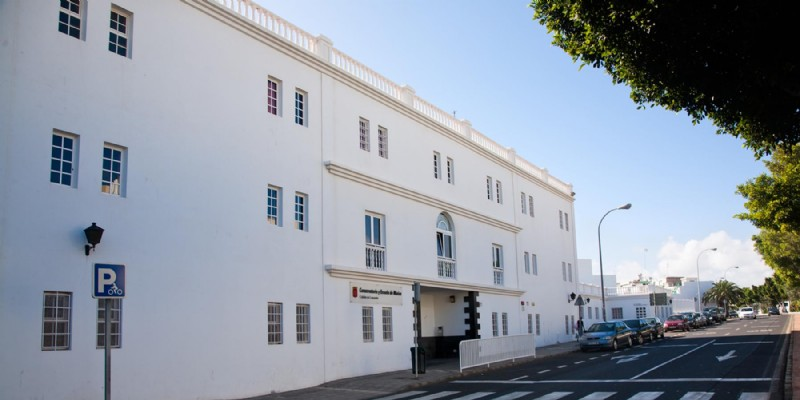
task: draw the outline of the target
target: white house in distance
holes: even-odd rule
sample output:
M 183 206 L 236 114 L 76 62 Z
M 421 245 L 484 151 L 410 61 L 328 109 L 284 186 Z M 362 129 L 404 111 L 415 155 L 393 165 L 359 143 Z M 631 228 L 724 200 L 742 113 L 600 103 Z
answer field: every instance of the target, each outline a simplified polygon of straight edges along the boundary
M 330 39 L 311 35 L 246 0 L 122 0 L 0 1 L 0 84 L 3 100 L 0 109 L 0 322 L 0 391 L 4 398 L 81 399 L 102 397 L 104 383 L 102 301 L 92 297 L 92 276 L 96 263 L 125 266 L 124 299 L 111 300 L 112 391 L 114 399 L 208 399 L 241 398 L 311 386 L 336 379 L 409 368 L 416 327 L 428 356 L 452 356 L 460 339 L 534 334 L 538 347 L 572 339 L 577 311 L 568 296 L 578 291 L 573 188 L 472 128 L 468 121 L 458 120 L 334 48 Z M 86 256 L 84 230 L 93 223 L 105 229 L 100 242 Z M 421 284 L 420 322 L 415 325 L 411 287 Z

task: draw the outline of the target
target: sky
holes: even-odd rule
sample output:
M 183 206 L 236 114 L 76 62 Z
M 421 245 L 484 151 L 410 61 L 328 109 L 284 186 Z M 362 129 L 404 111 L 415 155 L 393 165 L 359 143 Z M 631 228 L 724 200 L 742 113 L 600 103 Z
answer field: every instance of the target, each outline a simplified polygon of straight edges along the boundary
M 261 6 L 312 35 L 323 35 L 332 40 L 334 47 L 396 83 L 410 85 L 419 97 L 472 123 L 472 127 L 565 182 L 572 184 L 575 195 L 575 224 L 578 259 L 592 259 L 594 274 L 599 273 L 598 224 L 606 212 L 626 203 L 633 203 L 630 210 L 616 210 L 607 216 L 601 226 L 603 273 L 617 275 L 617 282 L 627 282 L 640 276 L 659 280 L 667 276 L 697 277 L 698 268 L 701 281 L 726 279 L 742 287 L 761 284 L 773 273 L 754 249 L 751 237 L 758 232 L 750 223 L 732 217 L 744 211 L 744 198 L 736 193 L 736 186 L 767 171 L 762 163 L 734 137 L 716 134 L 715 126 L 705 121 L 695 126 L 687 115 L 656 108 L 637 109 L 625 85 L 613 85 L 605 71 L 581 66 L 555 45 L 544 27 L 532 19 L 533 13 L 526 0 L 479 1 L 475 0 L 255 0 Z

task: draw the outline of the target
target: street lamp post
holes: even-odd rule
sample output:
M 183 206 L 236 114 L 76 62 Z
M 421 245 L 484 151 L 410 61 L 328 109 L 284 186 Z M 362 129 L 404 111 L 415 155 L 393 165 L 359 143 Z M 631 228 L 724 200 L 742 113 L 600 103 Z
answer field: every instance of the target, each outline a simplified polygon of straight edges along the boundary
M 718 249 L 716 248 L 709 248 L 703 250 L 699 253 L 696 261 L 697 275 L 696 287 L 697 289 L 697 300 L 698 312 L 702 312 L 701 305 L 702 300 L 700 296 L 700 288 L 699 283 L 700 279 L 699 270 L 699 261 L 700 257 L 704 252 L 709 251 L 715 251 Z
M 605 213 L 598 224 L 598 236 L 599 258 L 600 269 L 601 285 L 601 294 L 602 310 L 603 322 L 607 321 L 606 309 L 605 302 L 605 296 L 604 281 L 603 268 L 602 253 L 601 238 L 600 231 L 601 225 L 605 217 L 610 213 L 616 210 L 629 210 L 632 206 L 631 202 L 624 205 L 613 209 Z
M 723 280 L 727 281 L 726 275 L 727 277 L 727 272 L 732 269 L 737 269 L 740 267 L 738 266 L 732 266 L 732 267 L 727 268 L 723 276 Z

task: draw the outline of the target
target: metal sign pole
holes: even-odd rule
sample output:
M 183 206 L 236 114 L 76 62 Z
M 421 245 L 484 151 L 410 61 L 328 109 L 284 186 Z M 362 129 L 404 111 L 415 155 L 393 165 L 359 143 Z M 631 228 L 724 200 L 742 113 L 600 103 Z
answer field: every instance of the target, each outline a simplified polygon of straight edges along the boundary
M 110 334 L 111 330 L 110 325 L 111 302 L 110 299 L 103 299 L 105 311 L 104 312 L 104 338 L 105 368 L 105 383 L 104 385 L 105 389 L 104 400 L 111 400 L 111 389 L 110 385 L 111 377 L 111 353 Z

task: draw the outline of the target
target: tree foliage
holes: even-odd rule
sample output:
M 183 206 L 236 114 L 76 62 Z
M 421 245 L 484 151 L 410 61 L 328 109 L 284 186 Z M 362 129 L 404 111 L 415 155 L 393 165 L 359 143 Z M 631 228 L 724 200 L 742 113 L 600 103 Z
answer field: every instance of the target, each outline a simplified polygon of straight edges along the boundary
M 742 290 L 735 284 L 726 280 L 721 280 L 714 283 L 710 289 L 705 292 L 702 299 L 704 303 L 714 303 L 718 306 L 724 306 L 726 315 L 728 311 L 728 307 L 737 304 L 742 301 L 743 295 Z
M 800 143 L 800 53 L 793 49 L 793 40 L 796 36 L 794 4 L 784 2 L 692 1 L 682 0 L 668 1 L 624 0 L 595 1 L 581 0 L 532 0 L 534 19 L 546 27 L 554 37 L 553 44 L 561 48 L 583 66 L 606 69 L 614 84 L 624 83 L 630 87 L 632 100 L 641 107 L 660 106 L 673 111 L 685 111 L 696 123 L 708 117 L 717 127 L 719 132 L 742 138 L 747 146 L 759 157 L 772 153 L 775 149 Z
M 768 265 L 774 269 L 777 275 L 791 286 L 800 286 L 800 145 L 795 145 L 791 152 L 779 149 L 772 155 L 772 159 L 764 162 L 769 172 L 761 175 L 739 186 L 737 192 L 746 199 L 745 207 L 748 211 L 735 216 L 740 219 L 749 221 L 761 230 L 754 238 L 756 248 Z

